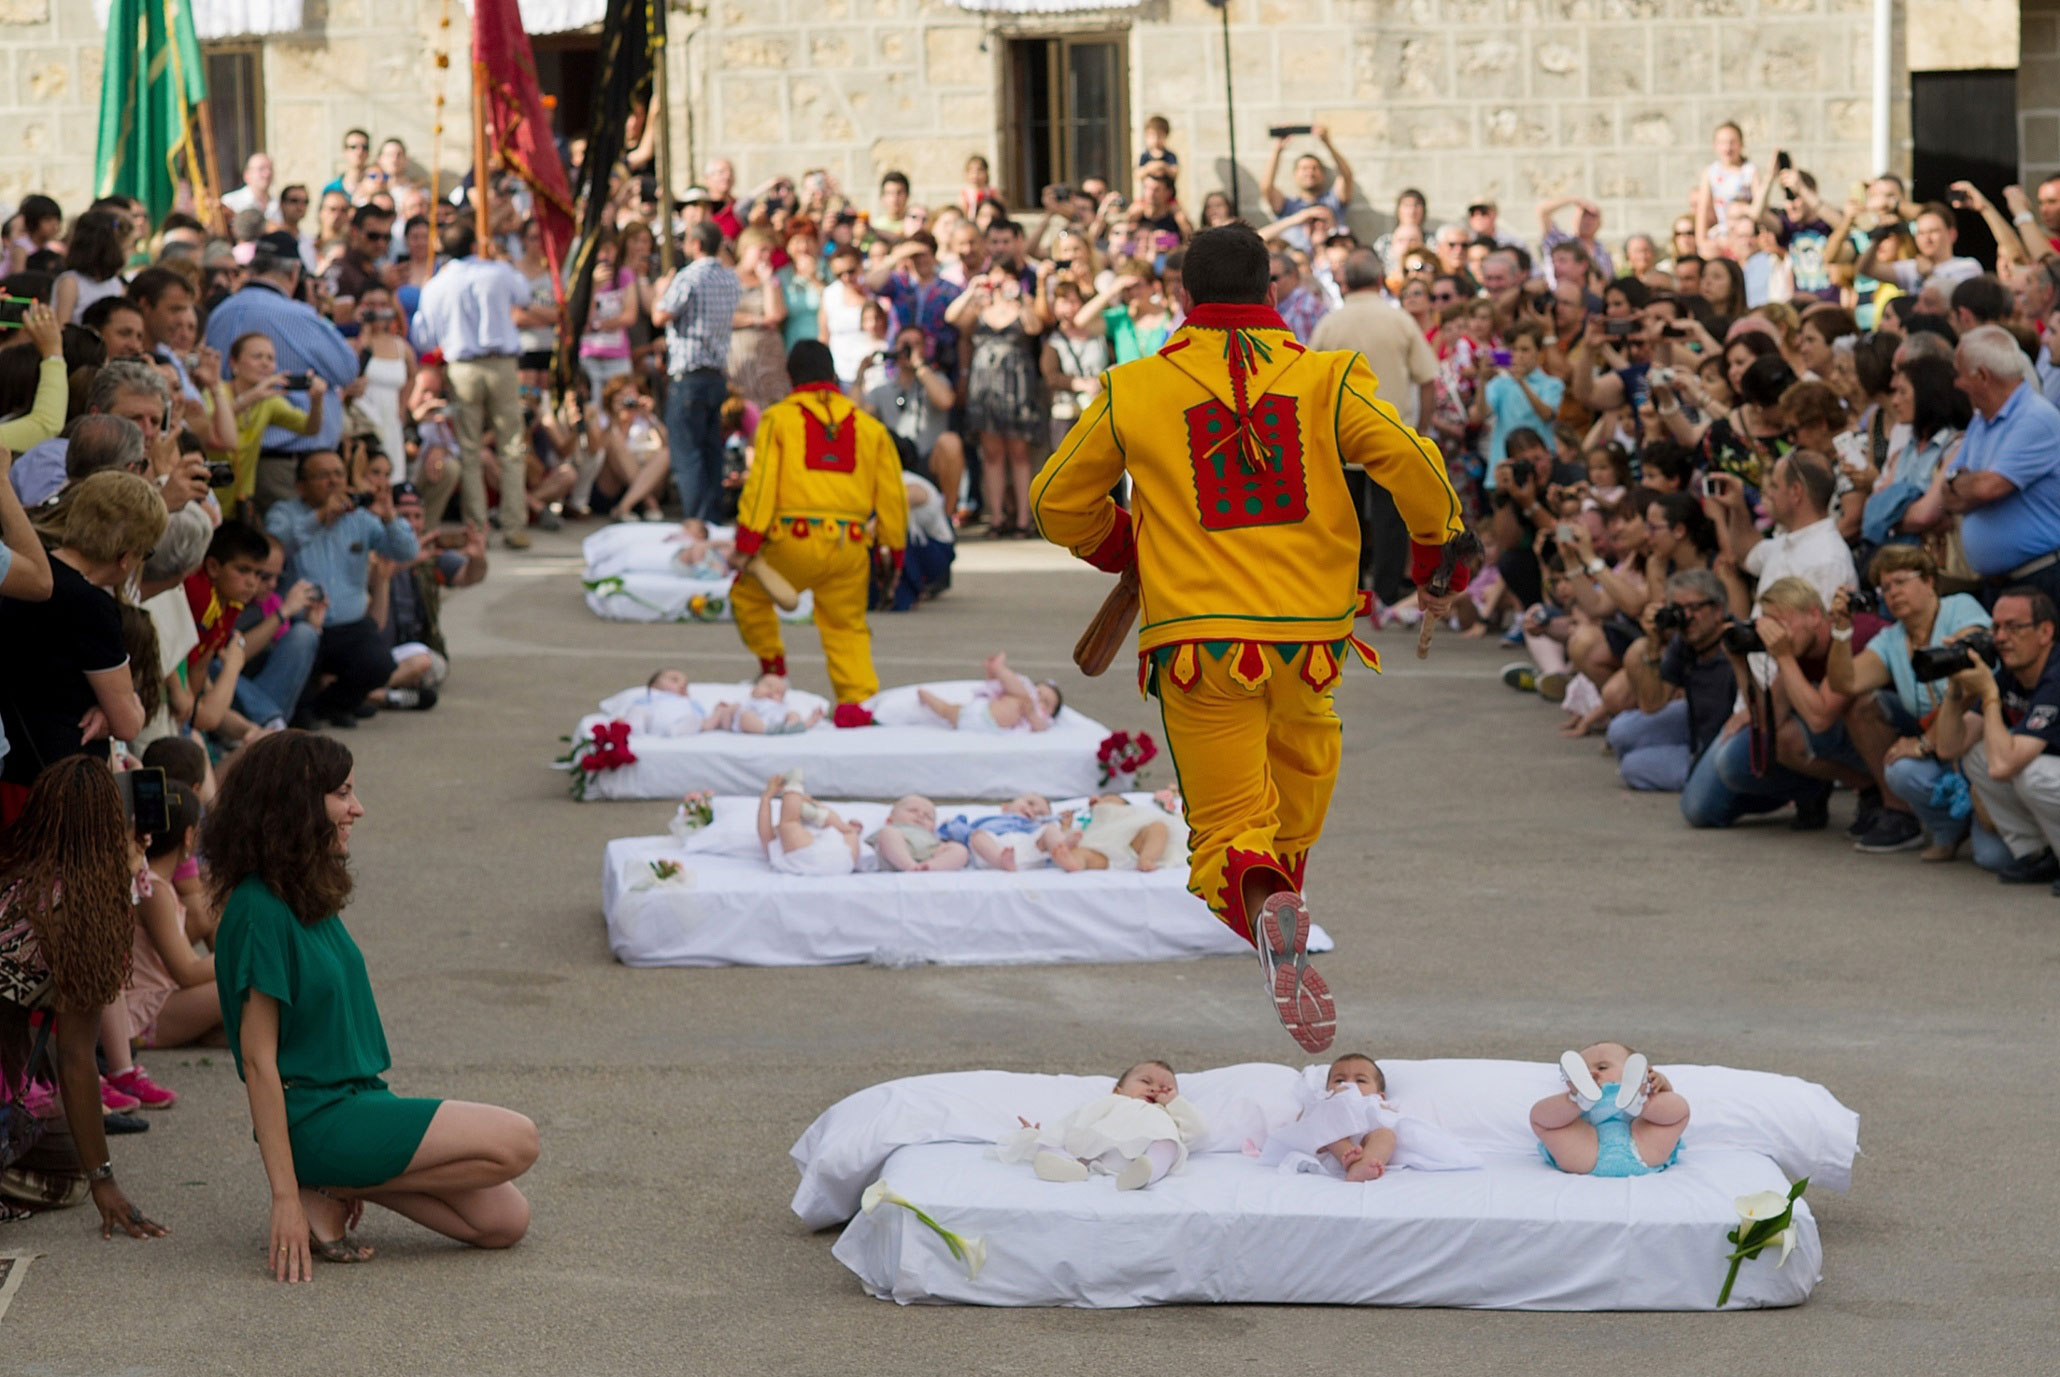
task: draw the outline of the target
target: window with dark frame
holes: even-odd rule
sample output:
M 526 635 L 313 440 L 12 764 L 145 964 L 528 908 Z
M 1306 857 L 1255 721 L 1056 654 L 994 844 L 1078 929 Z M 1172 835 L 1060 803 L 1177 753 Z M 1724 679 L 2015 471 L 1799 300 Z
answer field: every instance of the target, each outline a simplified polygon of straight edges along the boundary
M 1076 185 L 1087 177 L 1102 176 L 1113 189 L 1126 189 L 1131 182 L 1126 33 L 1087 34 L 1007 39 L 1005 77 L 1004 183 L 1012 207 L 1035 207 L 1044 188 L 1056 184 Z
M 212 115 L 218 166 L 227 190 L 241 184 L 241 170 L 250 154 L 264 149 L 264 93 L 261 46 L 253 43 L 203 45 L 208 87 L 208 105 Z

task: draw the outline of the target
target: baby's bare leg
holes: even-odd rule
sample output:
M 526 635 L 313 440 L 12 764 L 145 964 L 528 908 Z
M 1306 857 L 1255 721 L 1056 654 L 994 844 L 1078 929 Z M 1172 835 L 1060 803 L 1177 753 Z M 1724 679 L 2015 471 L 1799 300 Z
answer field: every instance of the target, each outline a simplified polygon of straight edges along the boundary
M 922 705 L 945 720 L 951 727 L 956 728 L 959 721 L 960 705 L 945 701 L 926 689 L 918 689 L 918 697 Z
M 1087 868 L 1082 852 L 1073 845 L 1062 841 L 1051 848 L 1051 854 L 1054 864 L 1062 870 L 1071 873 Z
M 1594 1127 L 1583 1118 L 1579 1107 L 1563 1093 L 1542 1099 L 1533 1106 L 1530 1115 L 1531 1128 L 1561 1170 L 1573 1174 L 1587 1174 L 1593 1170 L 1598 1156 L 1598 1143 Z
M 971 834 L 969 843 L 972 854 L 989 867 L 1009 871 L 1017 869 L 1015 852 L 992 834 L 984 831 L 976 831 Z
M 763 734 L 766 730 L 766 723 L 760 715 L 749 710 L 740 710 L 735 714 L 734 729 L 741 732 L 753 734 Z
M 1027 707 L 1025 701 L 1012 696 L 1005 696 L 991 700 L 988 706 L 990 715 L 998 728 L 1008 730 L 1019 724 L 1027 714 Z
M 1138 857 L 1137 869 L 1148 873 L 1156 869 L 1164 856 L 1170 836 L 1170 830 L 1164 822 L 1154 822 L 1141 830 L 1133 840 L 1132 846 Z
M 705 732 L 719 730 L 726 730 L 730 727 L 735 710 L 733 704 L 719 703 L 707 713 L 699 730 Z
M 971 859 L 967 846 L 953 842 L 945 842 L 939 848 L 925 864 L 925 868 L 931 871 L 953 871 L 965 868 Z
M 905 872 L 914 870 L 917 866 L 908 838 L 895 827 L 887 827 L 880 832 L 875 842 L 875 848 L 882 862 L 892 870 Z
M 1659 1166 L 1668 1161 L 1684 1132 L 1690 1117 L 1689 1103 L 1678 1093 L 1670 1091 L 1650 1096 L 1638 1118 L 1631 1126 L 1632 1140 L 1641 1160 L 1648 1166 Z
M 815 834 L 802 819 L 802 809 L 810 801 L 805 794 L 795 790 L 782 793 L 778 834 L 783 849 L 790 852 L 805 849 L 814 842 Z

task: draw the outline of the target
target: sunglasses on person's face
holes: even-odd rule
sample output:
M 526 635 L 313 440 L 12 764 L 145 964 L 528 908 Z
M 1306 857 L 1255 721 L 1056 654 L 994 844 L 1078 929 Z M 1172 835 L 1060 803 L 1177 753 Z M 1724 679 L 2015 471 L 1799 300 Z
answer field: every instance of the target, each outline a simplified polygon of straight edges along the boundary
M 1677 599 L 1672 603 L 1676 608 L 1690 613 L 1711 608 L 1716 605 L 1713 601 L 1704 599 L 1692 600 L 1683 600 Z
M 370 145 L 364 141 L 350 140 L 344 146 L 346 151 L 357 152 L 364 152 L 369 151 Z

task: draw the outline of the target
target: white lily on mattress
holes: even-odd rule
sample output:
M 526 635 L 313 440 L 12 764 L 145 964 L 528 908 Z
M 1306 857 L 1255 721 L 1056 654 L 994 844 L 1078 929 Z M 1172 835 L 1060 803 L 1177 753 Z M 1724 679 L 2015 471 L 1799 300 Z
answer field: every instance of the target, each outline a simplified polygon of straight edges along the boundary
M 1736 1244 L 1736 1250 L 1728 1256 L 1729 1269 L 1717 1300 L 1717 1308 L 1721 1309 L 1728 1301 L 1742 1263 L 1756 1258 L 1768 1247 L 1778 1243 L 1781 1248 L 1776 1270 L 1784 1266 L 1799 1237 L 1793 1221 L 1795 1203 L 1809 1186 L 1809 1177 L 1804 1177 L 1793 1184 L 1788 1192 L 1762 1191 L 1735 1198 L 1734 1205 L 1740 1216 L 1740 1224 L 1725 1235 L 1726 1241 Z
M 866 1188 L 861 1197 L 861 1213 L 871 1215 L 881 1203 L 897 1205 L 908 1210 L 922 1223 L 939 1236 L 953 1256 L 967 1266 L 968 1281 L 975 1280 L 986 1263 L 987 1251 L 984 1239 L 979 1237 L 964 1239 L 942 1226 L 915 1204 L 891 1189 L 882 1177 Z

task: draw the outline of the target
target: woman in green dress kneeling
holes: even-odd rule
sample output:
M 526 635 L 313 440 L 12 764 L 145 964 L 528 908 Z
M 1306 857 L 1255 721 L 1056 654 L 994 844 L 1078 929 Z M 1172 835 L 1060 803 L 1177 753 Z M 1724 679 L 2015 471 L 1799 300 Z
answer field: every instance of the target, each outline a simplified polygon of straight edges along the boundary
M 475 1247 L 506 1248 L 524 1237 L 530 1217 L 529 1203 L 513 1183 L 539 1156 L 538 1130 L 526 1116 L 493 1105 L 395 1097 L 381 1078 L 392 1064 L 363 958 L 338 916 L 353 888 L 347 861 L 351 829 L 365 811 L 355 793 L 352 756 L 344 746 L 318 734 L 285 730 L 247 746 L 226 777 L 204 824 L 203 849 L 221 916 L 214 956 L 226 1032 L 247 1089 L 255 1132 L 272 1196 L 267 1265 L 282 1282 L 310 1279 L 312 1254 L 330 1262 L 363 1262 L 372 1254 L 349 1234 L 368 1200 Z

